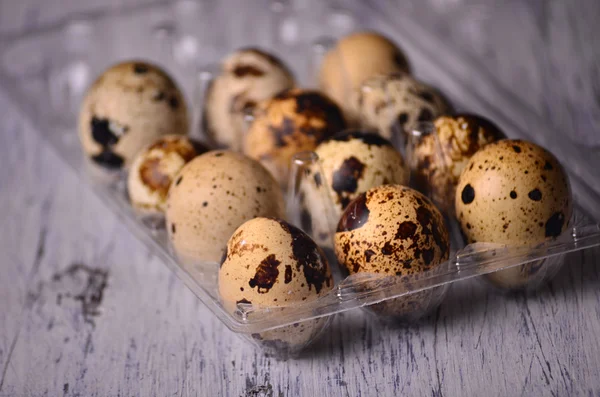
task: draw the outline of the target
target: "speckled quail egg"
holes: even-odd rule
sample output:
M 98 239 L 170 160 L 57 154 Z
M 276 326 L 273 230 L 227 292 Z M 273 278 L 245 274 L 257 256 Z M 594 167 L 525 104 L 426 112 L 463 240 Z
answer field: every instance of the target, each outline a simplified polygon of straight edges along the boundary
M 485 145 L 504 138 L 504 133 L 492 122 L 481 116 L 466 114 L 459 114 L 454 116 L 442 116 L 435 119 L 433 132 L 414 139 L 412 154 L 416 181 L 418 189 L 430 196 L 440 209 L 450 212 L 454 210 L 455 189 L 461 173 L 471 156 Z
M 335 135 L 334 137 L 320 144 L 315 151 L 318 156 L 320 169 L 311 170 L 305 189 L 305 201 L 308 208 L 319 208 L 317 201 L 322 201 L 322 196 L 319 190 L 322 184 L 326 184 L 328 193 L 334 205 L 333 216 L 338 219 L 350 201 L 369 189 L 384 184 L 407 184 L 409 179 L 409 171 L 400 153 L 393 147 L 389 141 L 374 133 L 361 130 L 349 130 Z
M 293 155 L 299 152 L 314 150 L 319 143 L 345 128 L 345 122 L 339 107 L 327 97 L 316 91 L 293 89 L 279 94 L 272 99 L 259 104 L 255 112 L 255 117 L 245 138 L 244 150 L 246 154 L 262 163 L 275 177 L 282 186 L 287 186 L 291 159 Z
M 259 217 L 246 222 L 234 232 L 227 245 L 227 250 L 219 271 L 219 293 L 226 309 L 234 315 L 240 304 L 252 305 L 252 309 L 285 306 L 312 301 L 332 290 L 334 285 L 329 265 L 324 253 L 310 237 L 294 226 L 280 219 Z M 251 336 L 263 347 L 293 352 L 310 343 L 325 324 L 325 320 L 317 319 L 298 323 Z
M 144 147 L 163 135 L 172 134 L 188 134 L 188 120 L 187 109 L 183 95 L 169 75 L 157 66 L 142 62 L 125 62 L 108 68 L 90 87 L 82 103 L 79 118 L 79 136 L 85 153 L 95 163 L 105 168 L 116 169 L 129 166 L 135 155 Z
M 227 147 L 233 150 L 241 150 L 243 136 L 247 127 L 244 118 L 246 114 L 251 112 L 258 102 L 268 99 L 281 92 L 294 86 L 294 79 L 288 68 L 276 57 L 259 49 L 251 48 L 245 48 L 237 51 L 225 58 L 222 64 L 220 74 L 214 78 L 206 93 L 203 121 L 204 131 L 212 144 L 219 147 Z
M 371 189 L 355 198 L 346 208 L 339 222 L 334 239 L 334 247 L 336 256 L 342 269 L 351 275 L 358 273 L 372 273 L 384 276 L 398 276 L 390 278 L 391 282 L 410 282 L 426 271 L 435 271 L 449 256 L 449 234 L 442 215 L 427 197 L 413 189 L 398 185 L 383 185 Z M 430 306 L 430 294 L 414 294 L 399 298 L 393 303 L 376 306 L 375 310 L 380 314 L 392 316 L 414 315 L 413 311 L 423 311 Z
M 567 229 L 571 218 L 573 201 L 568 176 L 559 162 L 551 153 L 532 143 L 519 140 L 503 140 L 487 145 L 473 155 L 460 176 L 455 199 L 455 210 L 463 233 L 468 243 L 483 242 L 520 246 L 540 243 L 549 238 L 557 237 Z M 535 263 L 528 266 L 516 267 L 490 274 L 491 280 L 502 287 L 519 288 L 524 286 L 535 277 L 536 272 L 544 272 L 548 269 Z
M 319 87 L 338 103 L 343 109 L 350 122 L 358 121 L 356 112 L 352 108 L 348 100 L 351 94 L 361 86 L 364 81 L 378 74 L 403 73 L 408 73 L 410 68 L 406 57 L 401 49 L 389 39 L 382 35 L 374 32 L 357 32 L 343 38 L 330 50 L 324 56 L 320 70 L 319 79 Z
M 283 217 L 284 207 L 282 194 L 276 182 L 266 169 L 257 162 L 241 154 L 228 151 L 211 151 L 195 158 L 184 166 L 175 178 L 167 196 L 166 224 L 172 248 L 180 261 L 186 264 L 203 261 L 220 261 L 228 240 L 237 227 L 246 221 L 258 216 Z
M 184 135 L 166 135 L 144 148 L 135 158 L 129 170 L 128 177 L 128 188 L 129 200 L 133 207 L 143 213 L 163 213 L 166 208 L 166 199 L 169 188 L 176 175 L 184 165 L 198 155 L 207 152 L 207 148 Z
M 420 122 L 432 121 L 437 117 L 448 113 L 452 110 L 449 102 L 434 88 L 413 78 L 407 74 L 377 75 L 365 81 L 363 85 L 354 91 L 351 99 L 352 107 L 363 125 L 378 130 L 380 134 L 388 139 L 393 139 L 395 134 L 405 134 L 413 129 Z

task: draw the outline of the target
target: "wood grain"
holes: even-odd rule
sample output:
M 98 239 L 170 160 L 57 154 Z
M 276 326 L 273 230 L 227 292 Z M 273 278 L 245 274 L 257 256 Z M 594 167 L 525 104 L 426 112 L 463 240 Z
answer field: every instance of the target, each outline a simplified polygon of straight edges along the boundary
M 322 339 L 299 359 L 282 362 L 266 357 L 225 328 L 121 223 L 54 153 L 46 147 L 4 94 L 0 92 L 0 283 L 0 396 L 42 395 L 239 396 L 321 395 L 344 396 L 397 395 L 600 396 L 600 249 L 570 255 L 554 282 L 536 293 L 503 295 L 474 280 L 453 285 L 447 301 L 433 315 L 414 326 L 383 325 L 359 310 L 338 316 Z M 500 9 L 504 15 L 490 33 L 469 44 L 471 51 L 517 91 L 523 99 L 563 125 L 566 131 L 589 131 L 575 138 L 587 143 L 598 142 L 598 54 L 586 38 L 597 36 L 598 2 L 582 0 L 581 7 L 570 7 L 567 2 L 533 2 Z M 87 1 L 62 3 L 26 1 L 20 2 L 0 1 L 0 24 L 2 31 L 24 29 L 62 17 L 71 9 L 96 6 Z M 516 20 L 510 29 L 501 30 L 501 20 L 512 18 Z

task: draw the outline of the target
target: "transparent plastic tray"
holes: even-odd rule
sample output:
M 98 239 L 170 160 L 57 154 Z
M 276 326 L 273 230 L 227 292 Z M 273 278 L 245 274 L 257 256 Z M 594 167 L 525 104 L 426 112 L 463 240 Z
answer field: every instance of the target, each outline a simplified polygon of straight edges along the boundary
M 304 7 L 266 0 L 252 0 L 242 13 L 230 11 L 233 2 L 205 3 L 186 0 L 175 2 L 165 1 L 112 14 L 94 13 L 18 37 L 0 36 L 0 84 L 35 124 L 39 132 L 59 153 L 103 198 L 140 239 L 149 246 L 228 327 L 274 354 L 296 352 L 311 342 L 326 326 L 333 314 L 370 305 L 373 312 L 399 299 L 418 298 L 422 304 L 404 319 L 414 320 L 438 305 L 453 282 L 511 268 L 536 269 L 526 286 L 535 287 L 553 275 L 567 253 L 600 245 L 600 229 L 595 223 L 600 217 L 600 178 L 595 174 L 600 166 L 598 157 L 569 141 L 568 135 L 556 131 L 473 63 L 429 33 L 427 29 L 404 15 L 386 15 L 375 5 L 349 1 L 339 3 L 305 2 Z M 349 32 L 367 28 L 376 30 L 394 39 L 405 50 L 416 76 L 438 88 L 450 99 L 456 110 L 485 115 L 496 123 L 512 138 L 524 138 L 541 144 L 557 156 L 570 175 L 576 206 L 570 229 L 557 239 L 536 246 L 510 247 L 478 243 L 463 247 L 458 232 L 453 233 L 452 249 L 449 260 L 432 271 L 414 277 L 394 278 L 363 274 L 346 277 L 336 274 L 334 290 L 315 301 L 283 307 L 259 308 L 241 304 L 233 315 L 222 308 L 217 289 L 218 264 L 206 263 L 189 266 L 178 264 L 169 251 L 166 231 L 150 227 L 132 210 L 127 199 L 124 177 L 106 180 L 92 173 L 80 149 L 76 128 L 76 118 L 85 88 L 108 66 L 123 60 L 144 59 L 161 65 L 175 78 L 187 97 L 193 125 L 199 126 L 203 92 L 219 59 L 235 49 L 246 46 L 258 46 L 274 52 L 290 66 L 303 86 L 314 86 L 316 65 L 323 51 L 336 39 Z M 311 336 L 294 345 L 281 343 L 281 336 L 302 322 Z M 315 166 L 314 157 L 305 155 L 297 157 L 293 178 L 302 178 L 302 168 Z M 294 210 L 298 196 L 293 190 L 288 193 L 287 205 L 290 221 L 298 220 L 298 212 Z M 456 225 L 450 222 L 450 231 L 456 231 Z

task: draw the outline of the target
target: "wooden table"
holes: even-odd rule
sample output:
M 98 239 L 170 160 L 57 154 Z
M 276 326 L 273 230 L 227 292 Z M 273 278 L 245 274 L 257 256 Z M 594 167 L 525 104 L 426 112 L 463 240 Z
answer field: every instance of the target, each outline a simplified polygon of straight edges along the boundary
M 447 301 L 423 323 L 408 327 L 383 326 L 357 310 L 338 316 L 318 345 L 297 360 L 282 362 L 267 358 L 226 329 L 161 262 L 144 247 L 91 191 L 37 136 L 4 92 L 0 92 L 0 371 L 0 396 L 42 395 L 91 396 L 119 395 L 128 396 L 206 395 L 210 396 L 357 395 L 511 395 L 573 395 L 600 396 L 600 249 L 573 254 L 553 282 L 536 293 L 505 296 L 473 281 L 454 284 Z M 525 100 L 579 142 L 592 146 L 600 143 L 600 42 L 600 4 L 595 0 L 520 3 L 512 0 L 502 7 L 493 6 L 493 0 L 479 0 L 468 19 L 483 18 L 483 28 L 477 36 L 466 33 L 464 45 Z M 104 2 L 44 0 L 0 0 L 0 32 L 27 31 L 85 9 L 117 6 L 137 0 Z M 447 18 L 459 18 L 452 10 L 458 0 L 432 0 L 413 5 L 411 11 L 432 18 L 425 6 L 430 3 L 443 8 Z M 447 21 L 431 25 L 444 35 L 452 24 Z

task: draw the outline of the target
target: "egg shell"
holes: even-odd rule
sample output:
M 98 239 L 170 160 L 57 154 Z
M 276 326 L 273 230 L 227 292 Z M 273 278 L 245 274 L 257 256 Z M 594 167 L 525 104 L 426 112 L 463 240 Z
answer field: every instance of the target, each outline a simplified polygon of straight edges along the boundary
M 402 50 L 391 40 L 380 34 L 366 31 L 354 33 L 347 36 L 338 41 L 336 45 L 325 54 L 319 72 L 319 87 L 342 107 L 350 122 L 355 122 L 359 120 L 355 111 L 350 104 L 348 100 L 353 91 L 359 88 L 364 81 L 376 75 L 401 72 L 408 73 L 410 69 L 407 59 Z
M 176 175 L 184 165 L 198 155 L 207 152 L 207 148 L 185 136 L 179 135 L 167 135 L 160 138 L 140 151 L 134 160 L 129 170 L 128 177 L 128 193 L 130 202 L 134 208 L 143 213 L 159 214 L 164 212 L 166 208 L 166 201 L 169 188 Z
M 282 61 L 271 54 L 256 48 L 245 48 L 236 51 L 225 58 L 222 63 L 220 72 L 211 83 L 207 91 L 203 113 L 203 129 L 212 145 L 218 147 L 226 147 L 236 151 L 241 150 L 243 135 L 248 127 L 244 118 L 247 113 L 251 113 L 255 106 L 261 101 L 271 98 L 275 95 L 296 85 L 292 74 Z
M 398 185 L 384 185 L 372 189 L 360 195 L 349 204 L 341 217 L 334 239 L 335 254 L 342 269 L 350 275 L 358 273 L 374 273 L 383 276 L 397 276 L 389 278 L 389 283 L 408 283 L 427 271 L 433 271 L 449 257 L 449 235 L 442 215 L 429 199 L 420 193 L 410 188 Z M 416 307 L 420 313 L 429 306 L 422 296 L 412 294 L 399 299 L 393 304 L 386 304 L 391 313 L 379 306 L 379 312 L 384 312 L 388 315 L 407 316 L 406 307 Z M 369 283 L 362 287 L 369 289 Z
M 335 103 L 319 92 L 308 90 L 292 89 L 279 94 L 272 99 L 259 104 L 255 112 L 255 117 L 248 132 L 245 137 L 244 151 L 248 156 L 261 162 L 274 176 L 283 187 L 287 186 L 291 160 L 294 154 L 301 152 L 314 150 L 320 142 L 345 129 L 345 123 L 342 113 Z
M 355 289 L 360 292 L 367 291 L 374 293 L 382 289 L 402 286 L 410 290 L 412 284 L 425 274 L 431 274 L 442 269 L 439 265 L 448 259 L 450 247 L 449 236 L 441 212 L 424 196 L 415 190 L 400 185 L 384 185 L 372 189 L 360 195 L 349 204 L 341 217 L 334 240 L 335 253 L 343 270 L 349 274 L 370 273 L 376 275 L 375 281 L 358 284 Z M 410 321 L 417 319 L 439 304 L 444 295 L 445 289 L 430 289 L 371 305 L 366 310 L 388 319 Z
M 434 88 L 418 80 L 407 74 L 395 73 L 386 75 L 376 75 L 365 81 L 363 85 L 355 90 L 351 98 L 351 103 L 356 115 L 366 127 L 377 129 L 381 135 L 388 139 L 393 139 L 395 134 L 406 134 L 416 127 L 419 122 L 431 122 L 437 117 L 451 112 L 452 108 L 448 101 Z
M 547 239 L 557 237 L 568 228 L 572 216 L 573 206 L 572 194 L 568 177 L 562 166 L 554 156 L 544 149 L 532 143 L 519 140 L 502 140 L 486 146 L 472 156 L 459 178 L 455 200 L 455 209 L 464 237 L 468 243 L 485 242 L 518 246 L 542 243 Z M 537 263 L 528 264 L 526 268 L 516 267 L 491 274 L 490 279 L 501 287 L 520 288 L 527 285 L 540 271 L 549 272 Z
M 512 245 L 535 244 L 552 237 L 558 237 L 568 226 L 572 213 L 572 195 L 568 177 L 562 166 L 552 154 L 535 144 L 519 140 L 503 140 L 487 145 L 471 158 L 460 177 L 455 200 L 456 212 L 464 234 L 469 242 L 487 242 Z
M 189 264 L 201 261 L 219 261 L 223 255 L 228 240 L 237 227 L 246 221 L 258 216 L 267 216 L 282 217 L 284 213 L 284 204 L 282 194 L 276 182 L 266 169 L 257 162 L 241 154 L 228 151 L 211 151 L 195 158 L 184 166 L 177 175 L 169 191 L 167 201 L 166 224 L 172 248 L 180 261 Z
M 307 303 L 329 292 L 334 285 L 329 265 L 324 253 L 312 239 L 299 229 L 280 219 L 259 217 L 246 222 L 237 229 L 228 241 L 226 254 L 219 270 L 219 293 L 225 308 L 232 314 L 237 310 L 238 304 L 252 305 L 254 309 L 290 305 L 302 302 Z M 253 335 L 255 340 L 265 347 L 277 345 L 279 350 L 295 350 L 310 342 L 325 322 L 321 319 L 314 321 L 308 321 Z
M 171 134 L 188 134 L 188 122 L 187 107 L 182 93 L 168 74 L 157 66 L 148 63 L 135 61 L 118 64 L 106 70 L 89 88 L 81 106 L 78 125 L 80 141 L 87 156 L 96 164 L 108 169 L 117 169 L 129 166 L 134 157 L 141 149 L 161 136 Z
M 378 273 L 394 275 L 405 275 L 422 272 L 428 270 L 447 259 L 449 254 L 449 236 L 442 215 L 426 196 L 408 187 L 397 185 L 383 185 L 369 190 L 358 197 L 349 204 L 341 217 L 335 236 L 335 251 L 340 264 L 351 274 L 362 272 Z
M 235 312 L 237 303 L 241 302 L 251 304 L 257 307 L 269 307 L 284 306 L 303 301 L 308 302 L 321 296 L 333 288 L 333 281 L 328 263 L 324 253 L 310 237 L 299 229 L 280 219 L 261 217 L 257 217 L 244 223 L 236 230 L 228 241 L 226 255 L 219 271 L 219 292 L 226 309 L 232 313 Z
M 309 172 L 304 189 L 304 198 L 307 211 L 325 210 L 324 206 L 319 203 L 323 200 L 322 185 L 326 184 L 327 193 L 333 205 L 332 217 L 338 219 L 350 201 L 370 188 L 385 184 L 407 184 L 409 179 L 409 171 L 400 153 L 385 139 L 375 133 L 358 130 L 349 130 L 339 134 L 319 145 L 315 151 L 319 159 L 319 166 Z M 331 239 L 331 233 L 326 223 L 317 227 L 317 232 Z M 327 214 L 312 214 L 312 219 L 327 221 Z
M 481 116 L 469 114 L 460 114 L 453 116 L 442 116 L 437 118 L 434 123 L 434 133 L 424 135 L 415 144 L 412 152 L 416 166 L 415 171 L 415 183 L 419 190 L 430 196 L 442 211 L 453 212 L 455 192 L 460 175 L 471 156 L 481 148 L 490 143 L 505 138 L 504 133 L 492 122 Z

